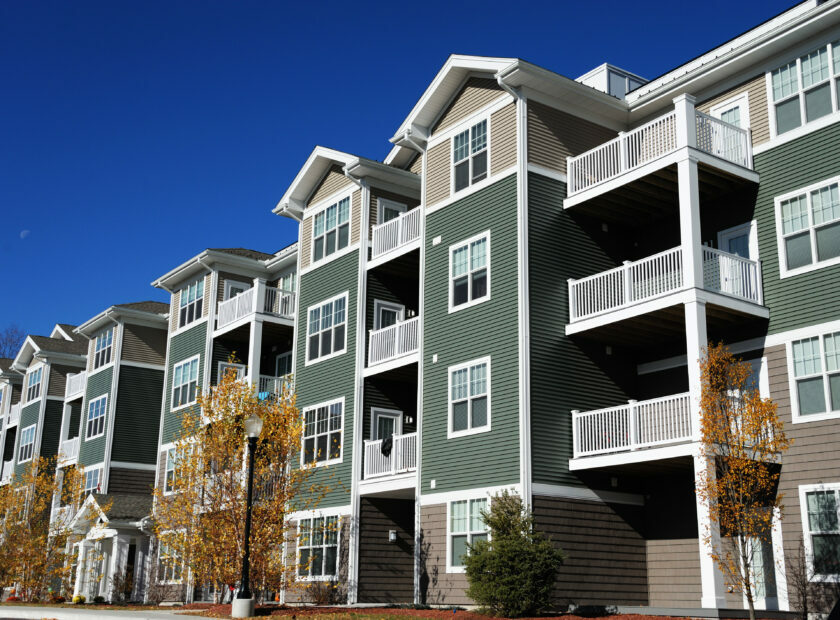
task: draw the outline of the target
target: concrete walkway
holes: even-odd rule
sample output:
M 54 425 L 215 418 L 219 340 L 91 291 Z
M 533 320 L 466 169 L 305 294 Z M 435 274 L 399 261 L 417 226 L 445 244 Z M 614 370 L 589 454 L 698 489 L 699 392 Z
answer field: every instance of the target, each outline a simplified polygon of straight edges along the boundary
M 115 620 L 185 620 L 185 615 L 162 609 L 160 611 L 147 609 L 131 610 L 87 609 L 83 607 L 63 607 L 3 605 L 0 608 L 0 620 L 26 618 L 53 618 L 57 620 Z

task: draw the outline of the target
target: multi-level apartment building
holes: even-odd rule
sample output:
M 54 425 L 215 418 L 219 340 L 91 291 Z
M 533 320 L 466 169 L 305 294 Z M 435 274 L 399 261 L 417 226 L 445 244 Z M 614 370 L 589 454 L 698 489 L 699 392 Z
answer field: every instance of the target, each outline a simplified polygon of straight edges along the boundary
M 696 477 L 710 466 L 698 451 L 700 358 L 707 342 L 723 342 L 752 365 L 759 390 L 776 401 L 794 447 L 783 458 L 780 490 L 786 502 L 758 569 L 759 607 L 788 608 L 786 559 L 803 543 L 816 579 L 838 579 L 840 464 L 835 450 L 840 414 L 840 194 L 840 2 L 809 0 L 652 81 L 606 64 L 575 80 L 515 58 L 451 56 L 391 139 L 393 147 L 383 163 L 320 147 L 315 149 L 274 211 L 300 222 L 298 330 L 293 361 L 298 401 L 305 423 L 302 460 L 326 468 L 333 489 L 318 510 L 294 515 L 305 535 L 294 552 L 303 562 L 301 581 L 341 581 L 351 602 L 468 603 L 462 558 L 466 544 L 487 535 L 479 513 L 502 488 L 516 490 L 533 510 L 537 522 L 568 554 L 555 590 L 556 603 L 597 603 L 695 608 L 742 607 L 743 601 L 729 593 L 708 552 L 719 535 L 695 492 Z
M 19 401 L 21 392 L 22 378 L 20 373 L 12 369 L 13 359 L 7 358 L 0 358 L 0 419 L 3 423 L 0 432 L 0 484 L 6 484 L 12 475 L 14 464 L 14 449 L 17 425 L 19 421 L 20 409 Z

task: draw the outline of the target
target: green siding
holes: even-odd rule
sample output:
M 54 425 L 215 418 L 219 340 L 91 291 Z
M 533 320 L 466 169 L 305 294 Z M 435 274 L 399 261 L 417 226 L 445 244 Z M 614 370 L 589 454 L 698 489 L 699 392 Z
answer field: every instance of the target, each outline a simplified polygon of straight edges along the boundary
M 112 461 L 155 464 L 157 457 L 157 446 L 163 385 L 163 371 L 121 365 L 115 414 L 115 422 L 111 456 Z
M 19 452 L 19 443 L 22 430 L 28 426 L 38 423 L 39 414 L 42 401 L 40 399 L 20 409 L 21 413 L 20 421 L 17 428 L 18 428 L 16 443 L 14 448 L 15 470 L 15 474 L 21 473 L 24 469 L 27 463 L 22 466 L 17 463 Z M 38 453 L 38 447 L 36 442 L 34 455 Z M 36 426 L 36 441 L 38 428 Z
M 83 466 L 88 466 L 100 463 L 104 460 L 107 433 L 90 441 L 86 439 L 87 429 L 87 415 L 90 401 L 107 394 L 108 398 L 105 422 L 106 432 L 114 407 L 110 397 L 112 385 L 114 367 L 112 366 L 88 377 L 83 409 L 81 417 L 79 458 L 78 462 Z
M 615 266 L 604 249 L 600 223 L 570 214 L 561 206 L 567 190 L 564 183 L 536 174 L 529 174 L 529 259 L 530 322 L 532 478 L 534 482 L 554 484 L 579 484 L 578 479 L 568 471 L 568 461 L 572 456 L 571 409 L 589 410 L 625 402 L 628 396 L 615 382 L 617 354 L 609 360 L 604 354 L 604 346 L 565 336 L 565 326 L 569 320 L 568 289 L 567 280 L 590 275 Z
M 781 195 L 837 175 L 840 171 L 840 122 L 827 127 L 755 156 L 754 161 L 755 169 L 760 175 L 760 184 L 756 200 L 756 217 L 758 225 L 759 255 L 762 260 L 765 304 L 770 308 L 769 333 L 776 333 L 837 319 L 840 315 L 835 297 L 840 287 L 840 265 L 821 268 L 811 272 L 780 279 L 774 197 Z
M 296 373 L 297 405 L 301 411 L 311 405 L 341 397 L 345 398 L 343 429 L 342 462 L 324 469 L 320 467 L 312 478 L 313 482 L 326 484 L 332 489 L 321 502 L 321 507 L 340 506 L 349 504 L 352 479 L 353 425 L 354 415 L 356 336 L 356 326 L 359 258 L 357 250 L 303 275 L 300 280 L 300 292 Z M 347 315 L 347 351 L 342 355 L 307 366 L 305 362 L 307 322 L 307 308 L 346 291 L 348 292 Z
M 516 175 L 513 175 L 429 215 L 426 226 L 426 254 L 424 324 L 424 350 L 422 466 L 422 492 L 427 493 L 515 483 L 519 481 L 518 333 L 518 288 Z M 490 381 L 491 431 L 451 439 L 447 438 L 448 410 L 447 367 L 486 356 L 491 356 Z M 450 314 L 448 310 L 449 262 L 449 246 L 490 229 L 490 300 Z M 442 243 L 433 246 L 432 238 L 441 235 Z M 434 490 L 429 486 L 432 479 L 437 482 Z M 436 364 L 431 359 L 436 353 L 438 357 Z
M 172 394 L 173 368 L 177 364 L 196 355 L 201 355 L 198 372 L 198 385 L 202 387 L 204 379 L 204 366 L 203 362 L 207 332 L 207 323 L 203 322 L 193 328 L 172 337 L 170 341 L 170 346 L 165 396 L 163 431 L 161 440 L 164 444 L 173 441 L 181 426 L 181 410 L 174 412 L 170 412 L 170 403 Z
M 42 457 L 51 457 L 56 455 L 58 451 L 63 411 L 63 402 L 55 400 L 48 400 L 45 407 L 44 425 L 41 442 L 41 448 L 40 453 Z

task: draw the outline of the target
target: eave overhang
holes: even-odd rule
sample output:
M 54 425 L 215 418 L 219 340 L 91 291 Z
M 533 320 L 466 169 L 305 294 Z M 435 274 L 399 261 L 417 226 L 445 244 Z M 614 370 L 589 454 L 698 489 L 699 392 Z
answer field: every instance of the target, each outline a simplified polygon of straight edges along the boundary
M 79 334 L 89 339 L 97 332 L 118 320 L 165 328 L 167 324 L 167 320 L 166 315 L 128 308 L 123 308 L 116 306 L 112 306 L 75 328 L 75 333 Z

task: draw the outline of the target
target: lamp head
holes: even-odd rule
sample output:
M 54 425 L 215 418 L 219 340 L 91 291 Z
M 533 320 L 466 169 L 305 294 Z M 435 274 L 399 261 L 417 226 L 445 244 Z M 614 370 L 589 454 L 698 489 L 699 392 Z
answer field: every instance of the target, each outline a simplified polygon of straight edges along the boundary
M 244 422 L 246 434 L 249 438 L 258 438 L 261 432 L 263 425 L 263 421 L 257 414 L 251 414 Z

